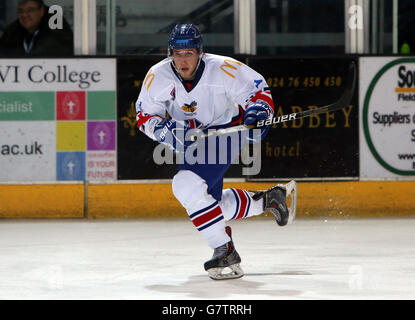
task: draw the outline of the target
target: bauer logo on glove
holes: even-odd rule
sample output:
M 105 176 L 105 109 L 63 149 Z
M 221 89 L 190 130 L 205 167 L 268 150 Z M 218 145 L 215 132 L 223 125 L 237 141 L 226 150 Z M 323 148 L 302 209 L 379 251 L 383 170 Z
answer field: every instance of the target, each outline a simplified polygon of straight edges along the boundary
M 170 121 L 165 122 L 164 126 L 162 126 L 162 128 L 160 132 L 159 131 L 159 136 L 157 138 L 158 141 L 163 143 L 166 137 L 166 133 L 168 133 L 170 129 L 174 124 L 172 120 L 168 120 Z M 155 130 L 155 135 L 156 133 L 156 128 Z M 157 129 L 157 124 L 156 127 Z

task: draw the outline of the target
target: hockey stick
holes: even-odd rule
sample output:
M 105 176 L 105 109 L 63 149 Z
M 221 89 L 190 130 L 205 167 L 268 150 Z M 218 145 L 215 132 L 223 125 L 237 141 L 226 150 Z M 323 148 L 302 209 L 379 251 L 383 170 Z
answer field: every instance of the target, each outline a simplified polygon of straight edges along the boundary
M 348 81 L 344 92 L 338 101 L 328 105 L 319 108 L 306 110 L 301 112 L 293 113 L 287 115 L 277 116 L 270 118 L 266 120 L 262 120 L 257 122 L 256 126 L 251 126 L 241 125 L 223 129 L 213 130 L 209 130 L 208 132 L 190 136 L 190 140 L 194 141 L 201 138 L 206 138 L 212 136 L 217 136 L 250 129 L 260 128 L 266 125 L 269 126 L 275 124 L 294 120 L 307 117 L 313 115 L 322 113 L 335 111 L 343 108 L 349 104 L 353 96 L 356 82 L 356 65 L 354 61 L 352 61 L 349 66 L 348 73 Z

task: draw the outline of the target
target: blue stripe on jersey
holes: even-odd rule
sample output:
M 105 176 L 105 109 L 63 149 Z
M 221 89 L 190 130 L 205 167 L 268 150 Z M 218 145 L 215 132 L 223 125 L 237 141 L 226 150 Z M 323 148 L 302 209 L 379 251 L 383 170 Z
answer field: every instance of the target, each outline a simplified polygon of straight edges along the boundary
M 222 214 L 221 216 L 209 223 L 202 226 L 198 228 L 197 227 L 198 231 L 201 231 L 205 229 L 206 228 L 207 228 L 216 223 L 224 218 Z
M 248 193 L 246 192 L 248 191 L 243 190 L 243 191 L 245 194 L 248 200 L 248 203 L 246 211 L 244 215 L 244 218 L 246 218 L 248 214 L 250 208 L 251 200 L 251 199 Z
M 235 197 L 237 203 L 236 208 L 236 209 L 234 216 L 230 219 L 233 220 L 236 218 L 239 211 L 239 198 L 235 190 L 233 189 L 230 190 L 233 192 L 233 193 Z
M 189 216 L 190 218 L 191 219 L 192 219 L 202 213 L 211 209 L 218 204 L 218 201 L 215 201 L 213 204 L 209 205 L 209 206 L 197 211 L 197 212 L 194 213 Z

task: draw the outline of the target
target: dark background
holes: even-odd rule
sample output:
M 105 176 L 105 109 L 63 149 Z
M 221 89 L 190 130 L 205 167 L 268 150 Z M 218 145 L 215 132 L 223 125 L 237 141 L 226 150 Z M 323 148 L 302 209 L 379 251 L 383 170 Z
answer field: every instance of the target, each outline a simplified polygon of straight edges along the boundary
M 326 113 L 319 114 L 320 124 L 316 127 L 317 119 L 304 118 L 301 127 L 298 120 L 293 128 L 293 122 L 274 125 L 263 142 L 261 148 L 261 173 L 247 178 L 254 180 L 289 178 L 313 178 L 317 179 L 335 177 L 357 178 L 359 174 L 359 162 L 357 91 L 357 83 L 351 104 L 352 108 L 347 124 L 343 110 L 330 113 L 329 125 L 335 123 L 335 127 L 326 127 Z M 289 114 L 293 112 L 292 106 L 297 106 L 305 110 L 310 106 L 320 107 L 337 101 L 343 93 L 346 84 L 348 66 L 353 58 L 335 57 L 284 58 L 268 57 L 251 57 L 233 56 L 238 60 L 244 62 L 263 75 L 271 89 L 277 113 Z M 139 94 L 144 77 L 151 66 L 162 60 L 165 56 L 156 55 L 150 56 L 118 57 L 117 62 L 118 151 L 118 180 L 137 179 L 171 179 L 176 171 L 176 165 L 156 165 L 153 160 L 153 150 L 157 143 L 152 141 L 136 128 L 135 111 L 135 102 Z M 242 165 L 232 165 L 225 177 L 242 177 Z M 314 76 L 314 86 L 310 80 Z M 320 81 L 318 87 L 316 81 L 317 77 Z
M 333 118 L 329 120 L 329 125 L 337 124 L 333 127 L 326 127 L 326 113 L 319 114 L 320 122 L 318 127 L 313 127 L 318 121 L 314 118 L 310 126 L 310 118 L 304 118 L 302 126 L 298 128 L 293 128 L 293 122 L 288 122 L 284 125 L 279 123 L 271 129 L 262 146 L 262 169 L 260 174 L 250 178 L 254 179 L 265 178 L 314 178 L 337 177 L 358 177 L 359 173 L 358 114 L 358 85 L 356 84 L 354 96 L 351 102 L 352 108 L 346 125 L 343 110 L 332 112 Z M 353 59 L 340 57 L 336 58 L 256 58 L 249 58 L 248 64 L 264 76 L 270 86 L 276 110 L 281 107 L 283 114 L 289 114 L 293 112 L 290 106 L 298 106 L 305 110 L 310 106 L 320 107 L 337 101 L 344 91 L 347 80 L 348 67 Z M 279 157 L 270 156 L 269 148 L 267 153 L 267 142 L 268 147 L 280 147 Z M 311 85 L 310 77 L 320 78 L 319 86 Z M 295 146 L 296 156 L 289 156 L 287 151 L 291 146 Z M 295 78 L 299 79 L 297 88 L 294 82 Z M 286 155 L 282 154 L 284 144 L 286 148 Z M 282 78 L 284 87 L 279 85 Z M 299 144 L 299 151 L 297 157 L 297 148 Z M 304 81 L 308 78 L 308 82 Z

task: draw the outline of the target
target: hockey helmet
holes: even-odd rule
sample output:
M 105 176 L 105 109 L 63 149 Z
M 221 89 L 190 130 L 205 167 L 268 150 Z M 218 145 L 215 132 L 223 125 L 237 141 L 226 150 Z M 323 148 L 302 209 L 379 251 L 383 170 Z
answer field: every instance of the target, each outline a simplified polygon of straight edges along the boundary
M 174 49 L 185 49 L 196 48 L 201 56 L 203 52 L 203 43 L 201 34 L 197 26 L 193 24 L 177 24 L 173 29 L 168 39 L 168 56 L 171 57 Z

